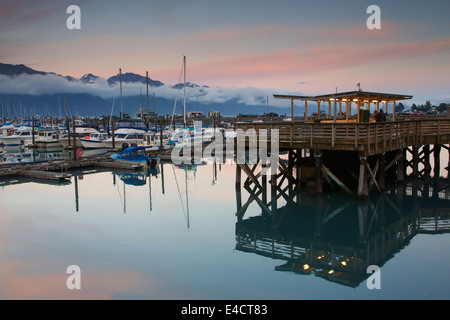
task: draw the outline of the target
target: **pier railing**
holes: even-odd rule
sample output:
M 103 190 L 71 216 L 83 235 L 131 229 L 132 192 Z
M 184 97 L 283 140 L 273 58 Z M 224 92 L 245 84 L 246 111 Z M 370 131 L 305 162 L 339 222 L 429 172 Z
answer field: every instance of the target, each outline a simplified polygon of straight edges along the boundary
M 327 150 L 339 150 L 358 151 L 368 156 L 388 151 L 396 150 L 410 146 L 416 146 L 428 144 L 450 144 L 450 119 L 434 119 L 419 119 L 399 121 L 359 123 L 329 122 L 314 123 L 310 122 L 237 123 L 235 128 L 245 130 L 254 129 L 257 133 L 261 130 L 266 130 L 269 137 L 272 129 L 279 129 L 279 136 L 280 148 L 303 148 Z

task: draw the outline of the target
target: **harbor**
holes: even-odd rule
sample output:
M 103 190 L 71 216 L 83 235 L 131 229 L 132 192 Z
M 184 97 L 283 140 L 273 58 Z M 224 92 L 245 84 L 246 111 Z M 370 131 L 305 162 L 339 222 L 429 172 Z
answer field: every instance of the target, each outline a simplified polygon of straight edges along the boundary
M 355 0 L 338 3 L 331 1 L 146 1 L 120 2 L 82 1 L 76 4 L 53 1 L 33 2 L 3 1 L 0 11 L 1 36 L 0 65 L 0 300 L 145 300 L 151 312 L 170 318 L 280 318 L 294 315 L 303 301 L 309 306 L 313 300 L 367 301 L 398 300 L 450 300 L 450 259 L 447 246 L 450 242 L 450 37 L 449 2 L 382 1 L 369 4 Z

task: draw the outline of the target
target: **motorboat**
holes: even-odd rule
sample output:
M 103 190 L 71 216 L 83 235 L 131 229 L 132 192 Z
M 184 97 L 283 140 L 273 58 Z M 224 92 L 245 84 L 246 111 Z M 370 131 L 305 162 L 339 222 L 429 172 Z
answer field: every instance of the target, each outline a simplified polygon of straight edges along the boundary
M 92 134 L 96 134 L 100 133 L 96 128 L 90 125 L 86 124 L 82 124 L 80 125 L 75 127 L 76 148 L 82 148 L 83 146 L 80 139 L 90 135 Z M 73 130 L 71 127 L 70 132 L 70 137 L 66 130 L 65 132 L 64 132 L 60 135 L 59 140 L 60 144 L 65 148 L 72 148 L 73 146 Z
M 38 131 L 37 136 L 35 140 L 35 144 L 37 148 L 42 149 L 62 149 L 63 147 L 61 143 L 59 141 L 59 131 L 50 129 L 43 129 Z
M 146 151 L 146 147 L 139 146 L 137 147 L 130 147 L 125 149 L 119 153 L 111 154 L 110 158 L 114 160 L 112 161 L 123 163 L 127 163 L 131 165 L 136 164 L 140 167 L 153 167 L 159 164 L 159 158 L 147 156 Z
M 104 132 L 100 132 L 98 133 L 94 133 L 84 137 L 85 138 L 80 138 L 81 143 L 83 148 L 88 149 L 97 149 L 106 148 L 106 146 L 103 142 L 111 136 L 108 133 Z
M 149 147 L 153 150 L 160 150 L 161 148 L 161 133 L 159 132 L 149 132 L 144 135 L 144 146 Z M 162 142 L 163 147 L 164 149 L 168 149 L 170 148 L 168 144 L 170 135 L 167 131 L 163 131 Z
M 0 137 L 0 143 L 2 143 L 6 146 L 18 146 L 31 144 L 33 140 L 33 120 L 24 120 L 20 126 L 16 128 L 13 134 L 9 136 Z M 40 129 L 40 121 L 35 119 L 34 122 L 34 126 L 35 132 Z
M 142 119 L 130 119 L 119 121 L 118 128 L 114 133 L 114 147 L 113 144 L 113 137 L 104 140 L 103 142 L 106 147 L 110 149 L 116 148 L 120 148 L 124 149 L 130 146 L 142 146 L 144 143 L 144 136 L 147 132 L 147 127 Z

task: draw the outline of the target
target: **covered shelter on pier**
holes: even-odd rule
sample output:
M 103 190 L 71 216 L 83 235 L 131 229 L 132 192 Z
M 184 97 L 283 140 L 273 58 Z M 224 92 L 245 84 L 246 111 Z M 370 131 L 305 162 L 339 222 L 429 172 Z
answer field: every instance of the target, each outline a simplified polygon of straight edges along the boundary
M 305 121 L 308 121 L 308 102 L 317 102 L 317 119 L 321 119 L 321 104 L 325 105 L 328 104 L 329 111 L 327 116 L 328 120 L 350 122 L 354 122 L 352 118 L 352 106 L 354 102 L 356 105 L 356 122 L 361 122 L 360 114 L 361 110 L 367 110 L 370 112 L 372 104 L 374 109 L 378 111 L 384 107 L 384 111 L 387 115 L 389 111 L 389 104 L 392 103 L 392 120 L 395 121 L 396 113 L 396 102 L 404 100 L 412 99 L 413 96 L 409 95 L 396 94 L 372 92 L 357 90 L 358 91 L 353 91 L 313 96 L 283 95 L 274 94 L 274 98 L 281 99 L 287 99 L 291 100 L 291 112 L 292 114 L 291 121 L 294 122 L 294 100 L 300 100 L 305 102 Z M 343 116 L 343 104 L 345 104 L 345 111 Z M 335 108 L 331 108 L 333 104 Z

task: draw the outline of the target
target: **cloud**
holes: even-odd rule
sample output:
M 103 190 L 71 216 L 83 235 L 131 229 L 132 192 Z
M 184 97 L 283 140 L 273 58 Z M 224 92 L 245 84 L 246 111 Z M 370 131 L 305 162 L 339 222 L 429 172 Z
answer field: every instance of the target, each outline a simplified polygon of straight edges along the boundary
M 429 58 L 439 55 L 447 55 L 450 50 L 450 36 L 445 38 L 398 43 L 375 43 L 357 47 L 347 44 L 326 44 L 317 45 L 311 48 L 279 50 L 265 53 L 211 60 L 191 67 L 197 77 L 212 82 L 218 79 L 224 83 L 234 82 L 239 86 L 251 83 L 256 83 L 260 79 L 265 79 L 266 83 L 269 79 L 292 78 L 309 75 L 315 76 L 345 69 L 373 66 L 382 63 L 410 59 Z
M 90 94 L 96 96 L 106 99 L 120 97 L 120 92 L 118 84 L 112 86 L 108 84 L 107 80 L 101 77 L 94 83 L 84 83 L 78 80 L 70 81 L 63 77 L 54 74 L 40 75 L 27 75 L 23 74 L 16 77 L 11 77 L 0 74 L 0 94 L 23 94 L 36 96 L 49 94 L 78 93 Z M 298 92 L 294 92 L 287 90 L 271 88 L 243 87 L 211 87 L 197 86 L 195 87 L 186 87 L 186 98 L 188 102 L 192 102 L 206 104 L 219 104 L 234 100 L 243 105 L 266 105 L 268 96 L 271 106 L 286 106 L 285 103 L 281 103 L 277 100 L 273 102 L 273 94 L 301 94 Z M 172 100 L 176 99 L 180 102 L 184 97 L 184 91 L 180 89 L 175 89 L 170 85 L 165 85 L 160 87 L 150 88 L 149 92 L 159 98 L 164 98 Z M 146 92 L 146 86 L 142 83 L 123 83 L 122 88 L 122 94 L 124 97 L 131 96 L 138 96 Z

